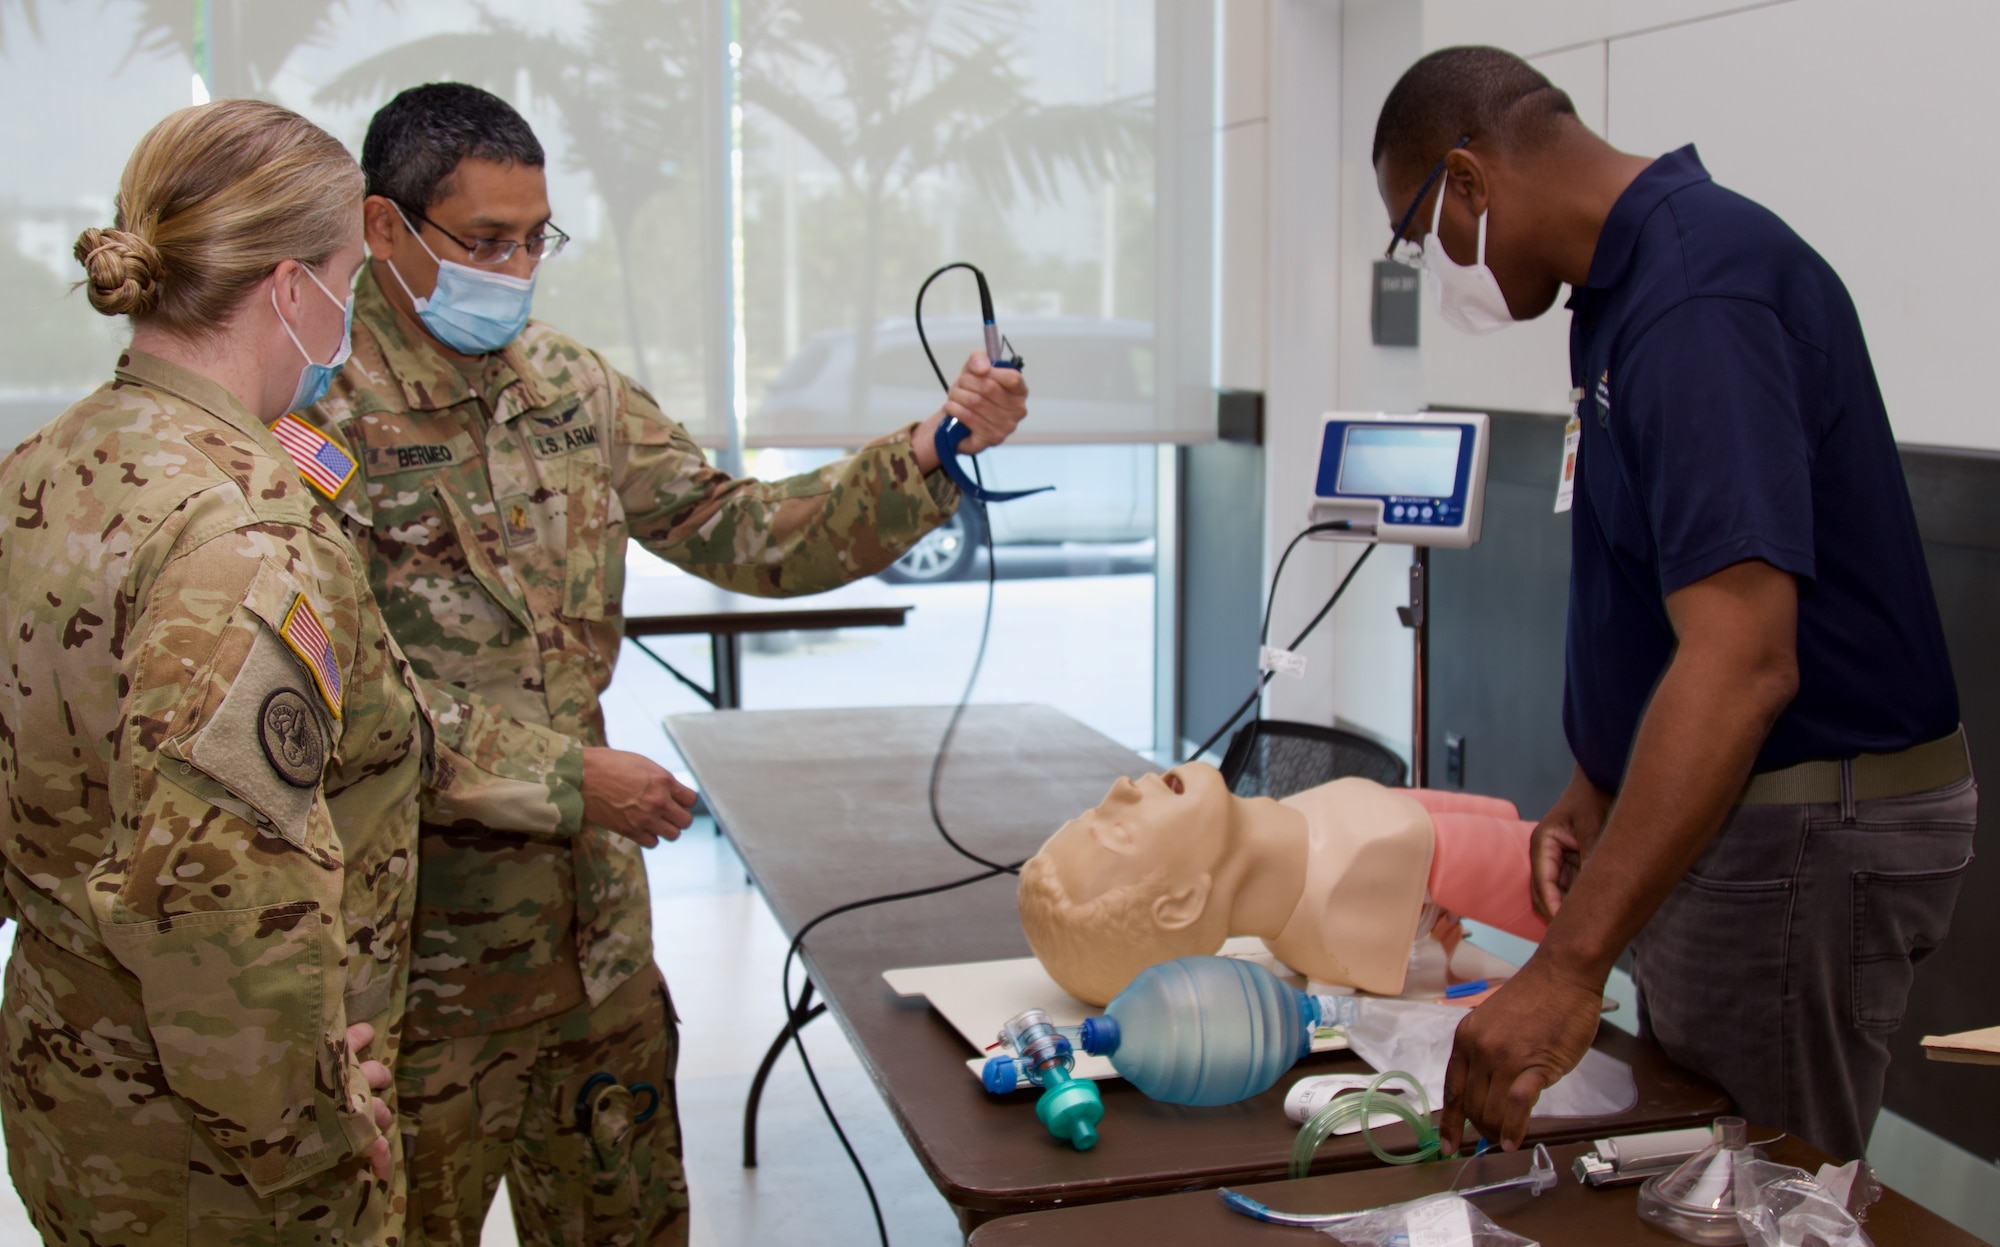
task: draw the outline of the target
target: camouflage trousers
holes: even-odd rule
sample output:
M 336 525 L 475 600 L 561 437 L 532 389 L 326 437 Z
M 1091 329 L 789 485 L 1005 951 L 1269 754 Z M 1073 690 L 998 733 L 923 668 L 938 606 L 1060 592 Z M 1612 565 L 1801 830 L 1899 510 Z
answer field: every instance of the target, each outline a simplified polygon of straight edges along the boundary
M 86 961 L 21 926 L 6 969 L 4 1003 L 0 1003 L 0 1111 L 11 1178 L 44 1242 L 70 1247 L 240 1247 L 327 1245 L 398 1247 L 402 1242 L 401 1184 L 376 1181 L 358 1156 L 266 1199 L 253 1194 L 234 1164 L 211 1146 L 186 1102 L 169 1088 L 154 1053 L 135 983 L 129 977 Z
M 397 1068 L 411 1197 L 411 1239 L 422 1247 L 477 1247 L 486 1214 L 504 1173 L 521 1247 L 654 1247 L 687 1242 L 689 1208 L 674 1083 L 678 1041 L 676 1020 L 661 972 L 650 963 L 593 1009 L 587 1004 L 532 1024 L 484 1036 L 406 1043 Z

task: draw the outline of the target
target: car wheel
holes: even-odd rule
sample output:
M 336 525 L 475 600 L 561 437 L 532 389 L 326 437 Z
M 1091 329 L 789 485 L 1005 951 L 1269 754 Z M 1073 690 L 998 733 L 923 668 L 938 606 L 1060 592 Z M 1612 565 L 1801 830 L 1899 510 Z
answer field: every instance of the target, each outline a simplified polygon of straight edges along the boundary
M 926 535 L 901 558 L 881 573 L 881 578 L 892 583 L 937 583 L 968 577 L 976 565 L 982 541 L 981 526 L 971 506 L 962 504 L 950 519 Z

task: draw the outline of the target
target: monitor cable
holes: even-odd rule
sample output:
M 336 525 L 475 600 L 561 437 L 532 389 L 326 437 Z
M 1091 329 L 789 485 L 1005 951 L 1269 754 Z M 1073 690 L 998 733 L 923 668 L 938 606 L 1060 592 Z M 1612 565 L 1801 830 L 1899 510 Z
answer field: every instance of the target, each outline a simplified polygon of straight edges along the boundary
M 1317 534 L 1349 530 L 1346 520 L 1311 525 L 1293 537 L 1286 547 L 1276 567 L 1267 595 L 1260 632 L 1260 646 L 1268 644 L 1275 597 L 1287 562 L 1301 541 Z M 1274 672 L 1262 671 L 1248 695 L 1211 734 L 1182 759 L 1183 764 L 1201 758 L 1257 703 Z M 1294 651 L 1308 638 L 1331 611 L 1377 546 L 1371 542 L 1365 546 L 1330 596 L 1287 648 Z

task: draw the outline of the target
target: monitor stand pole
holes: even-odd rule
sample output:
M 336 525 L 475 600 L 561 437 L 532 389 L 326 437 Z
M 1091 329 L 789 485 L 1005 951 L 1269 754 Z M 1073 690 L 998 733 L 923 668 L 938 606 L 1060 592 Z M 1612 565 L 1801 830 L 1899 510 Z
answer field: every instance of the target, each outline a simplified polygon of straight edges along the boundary
M 1409 571 L 1409 605 L 1397 608 L 1400 619 L 1413 633 L 1413 679 L 1411 757 L 1411 787 L 1421 788 L 1427 786 L 1428 620 L 1428 574 L 1430 549 L 1416 545 Z

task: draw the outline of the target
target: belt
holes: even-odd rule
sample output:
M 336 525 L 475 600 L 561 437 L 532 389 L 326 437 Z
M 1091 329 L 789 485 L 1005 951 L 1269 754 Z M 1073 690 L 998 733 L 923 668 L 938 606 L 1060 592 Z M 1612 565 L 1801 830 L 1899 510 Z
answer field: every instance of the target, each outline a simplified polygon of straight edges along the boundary
M 1852 759 L 1811 761 L 1752 776 L 1737 804 L 1748 806 L 1844 803 L 1905 796 L 1944 787 L 1970 778 L 1973 774 L 1962 726 L 1947 736 L 1893 753 L 1860 755 Z

